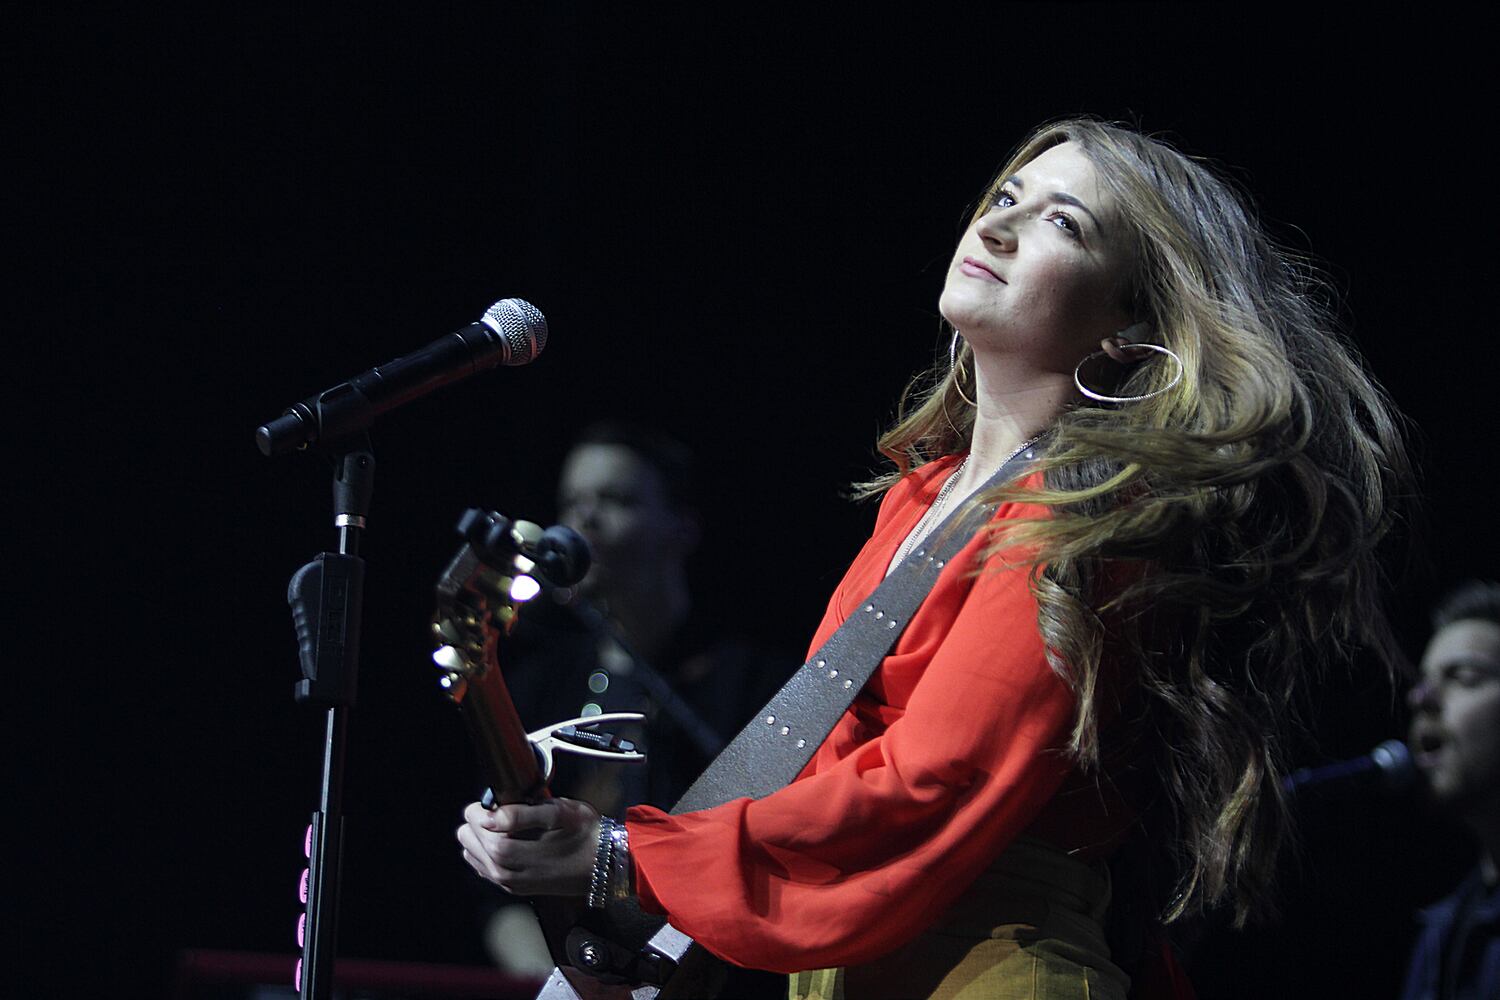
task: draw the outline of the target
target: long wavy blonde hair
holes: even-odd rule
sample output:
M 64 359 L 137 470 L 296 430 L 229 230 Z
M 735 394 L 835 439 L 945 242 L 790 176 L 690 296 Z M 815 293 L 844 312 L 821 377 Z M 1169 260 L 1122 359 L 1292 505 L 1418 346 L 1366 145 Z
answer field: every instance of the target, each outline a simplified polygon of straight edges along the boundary
M 1026 491 L 1023 499 L 1051 507 L 1051 518 L 1025 523 L 994 537 L 991 552 L 1020 544 L 1035 555 L 1033 583 L 1052 666 L 1074 688 L 1078 705 L 1069 750 L 1085 768 L 1100 762 L 1100 663 L 1115 663 L 1135 678 L 1137 705 L 1126 710 L 1129 738 L 1160 788 L 1158 809 L 1177 884 L 1162 902 L 1168 922 L 1228 902 L 1238 923 L 1272 909 L 1271 884 L 1288 817 L 1280 786 L 1287 741 L 1309 683 L 1361 646 L 1392 667 L 1401 657 L 1382 609 L 1378 547 L 1411 485 L 1398 416 L 1338 332 L 1327 285 L 1306 262 L 1276 246 L 1235 191 L 1204 166 L 1155 139 L 1093 119 L 1070 119 L 1043 126 L 1026 140 L 997 176 L 1004 179 L 1055 144 L 1075 142 L 1115 199 L 1134 246 L 1128 306 L 1183 363 L 1181 383 L 1139 403 L 1071 407 L 1055 421 L 1043 462 L 1043 489 Z M 855 491 L 876 494 L 922 463 L 967 450 L 974 423 L 971 351 L 965 346 L 951 370 L 945 361 L 908 388 L 898 422 L 877 443 L 895 467 Z M 1153 353 L 1114 390 L 1126 397 L 1165 389 L 1177 366 Z M 972 500 L 991 504 L 1019 495 L 1002 487 Z M 994 187 L 977 205 L 975 219 L 990 210 Z

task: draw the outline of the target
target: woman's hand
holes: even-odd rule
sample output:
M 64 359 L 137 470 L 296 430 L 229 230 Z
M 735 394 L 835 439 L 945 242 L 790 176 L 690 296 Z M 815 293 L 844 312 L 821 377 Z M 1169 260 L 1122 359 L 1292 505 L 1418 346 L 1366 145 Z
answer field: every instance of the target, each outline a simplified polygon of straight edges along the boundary
M 551 895 L 583 896 L 588 895 L 599 833 L 599 812 L 583 801 L 559 798 L 534 805 L 510 804 L 489 811 L 476 801 L 464 810 L 465 823 L 456 830 L 465 860 L 481 877 L 518 896 Z

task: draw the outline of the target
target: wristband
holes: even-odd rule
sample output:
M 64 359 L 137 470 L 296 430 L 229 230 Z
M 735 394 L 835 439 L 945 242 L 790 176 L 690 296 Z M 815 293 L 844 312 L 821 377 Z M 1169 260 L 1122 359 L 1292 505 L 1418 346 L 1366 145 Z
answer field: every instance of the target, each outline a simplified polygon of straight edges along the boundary
M 611 835 L 611 825 L 615 822 L 609 818 L 601 816 L 595 855 L 587 898 L 588 908 L 603 909 L 607 895 L 610 867 L 610 853 L 613 843 Z
M 601 816 L 593 868 L 591 874 L 587 903 L 590 908 L 603 909 L 607 902 L 620 902 L 632 895 L 631 866 L 626 825 L 612 818 Z
M 609 863 L 609 870 L 606 888 L 607 899 L 614 902 L 623 902 L 632 895 L 632 864 L 629 848 L 628 830 L 624 823 L 611 820 Z

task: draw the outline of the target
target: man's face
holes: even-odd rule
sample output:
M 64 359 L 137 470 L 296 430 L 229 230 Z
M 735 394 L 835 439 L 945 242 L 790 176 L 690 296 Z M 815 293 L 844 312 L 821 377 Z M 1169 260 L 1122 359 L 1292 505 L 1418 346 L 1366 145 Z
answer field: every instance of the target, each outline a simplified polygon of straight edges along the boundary
M 1408 741 L 1435 802 L 1460 814 L 1494 810 L 1500 802 L 1500 624 L 1482 619 L 1463 619 L 1444 626 L 1433 636 L 1422 658 L 1420 682 L 1407 697 L 1414 713 Z
M 559 486 L 559 518 L 562 523 L 580 532 L 591 546 L 593 562 L 582 588 L 608 597 L 621 589 L 649 585 L 665 565 L 680 566 L 690 546 L 690 531 L 656 469 L 626 446 L 610 444 L 584 444 L 573 449 L 566 459 Z

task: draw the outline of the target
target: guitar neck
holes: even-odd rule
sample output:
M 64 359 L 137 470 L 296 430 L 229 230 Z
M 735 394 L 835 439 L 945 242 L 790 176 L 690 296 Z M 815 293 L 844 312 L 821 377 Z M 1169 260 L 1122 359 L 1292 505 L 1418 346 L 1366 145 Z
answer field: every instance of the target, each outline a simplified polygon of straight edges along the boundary
M 529 740 L 498 669 L 491 662 L 481 674 L 470 679 L 458 703 L 479 757 L 482 770 L 495 803 L 536 802 L 548 797 L 546 783 L 534 748 Z
M 445 570 L 436 587 L 438 608 L 434 629 L 452 658 L 438 662 L 445 672 L 441 685 L 450 700 L 459 705 L 478 757 L 494 803 L 535 802 L 548 797 L 543 769 L 518 715 L 495 659 L 499 632 L 515 621 L 515 609 L 508 596 L 510 581 L 483 563 L 471 547 L 465 544 Z M 498 613 L 504 623 L 492 620 Z
M 517 606 L 528 598 L 516 596 L 518 578 L 536 568 L 537 542 L 518 526 L 511 534 L 519 550 L 510 562 L 494 565 L 481 559 L 466 543 L 445 570 L 436 587 L 437 609 L 432 628 L 439 647 L 432 658 L 442 672 L 440 684 L 447 697 L 459 706 L 490 789 L 484 805 L 539 801 L 548 798 L 544 765 L 524 729 L 497 664 L 497 644 L 516 622 Z M 538 1000 L 640 1000 L 717 997 L 723 966 L 685 935 L 644 911 L 632 900 L 611 903 L 604 911 L 576 911 L 576 900 L 534 900 L 551 950 L 559 965 L 542 990 Z M 480 526 L 512 523 L 494 514 L 478 519 Z M 460 526 L 475 521 L 468 512 Z M 593 976 L 577 970 L 593 968 Z

